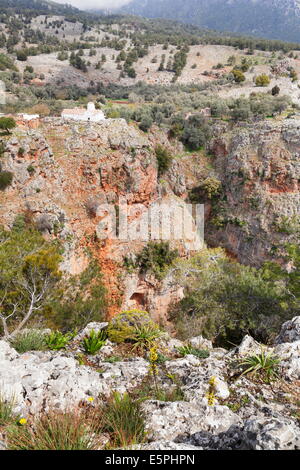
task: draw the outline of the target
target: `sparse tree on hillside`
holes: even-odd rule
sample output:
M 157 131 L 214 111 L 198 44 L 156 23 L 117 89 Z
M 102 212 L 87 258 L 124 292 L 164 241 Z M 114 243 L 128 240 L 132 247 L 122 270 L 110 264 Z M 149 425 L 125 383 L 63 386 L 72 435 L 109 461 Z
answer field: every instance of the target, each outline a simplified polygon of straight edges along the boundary
M 13 323 L 14 327 L 13 333 L 16 333 L 20 331 L 34 314 L 42 310 L 54 286 L 60 278 L 60 274 L 58 266 L 61 259 L 55 248 L 46 243 L 40 234 L 37 232 L 29 230 L 26 233 L 16 230 L 9 232 L 2 230 L 0 232 L 0 262 L 1 266 L 0 281 L 0 320 L 4 335 L 6 337 L 10 336 L 9 325 Z
M 1 117 L 0 120 L 0 129 L 5 130 L 8 134 L 10 133 L 9 131 L 14 128 L 16 127 L 16 123 L 14 119 L 9 117 Z
M 279 95 L 280 91 L 280 89 L 278 85 L 277 85 L 273 87 L 272 90 L 272 95 L 275 96 Z
M 256 86 L 261 87 L 265 87 L 269 85 L 270 83 L 270 79 L 267 74 L 262 74 L 258 76 L 257 76 L 255 80 L 255 82 Z
M 242 71 L 235 69 L 233 69 L 232 72 L 235 82 L 238 83 L 244 82 L 246 78 L 245 77 L 245 76 Z

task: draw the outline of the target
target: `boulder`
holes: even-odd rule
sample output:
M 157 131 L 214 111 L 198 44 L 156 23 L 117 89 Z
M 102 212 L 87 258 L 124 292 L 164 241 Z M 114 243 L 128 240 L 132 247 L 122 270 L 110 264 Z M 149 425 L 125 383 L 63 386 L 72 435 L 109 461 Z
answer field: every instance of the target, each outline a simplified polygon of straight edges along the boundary
M 147 436 L 150 441 L 171 441 L 179 438 L 184 435 L 188 436 L 198 431 L 207 431 L 217 433 L 227 430 L 231 425 L 240 423 L 240 419 L 228 408 L 224 406 L 208 406 L 204 400 L 199 400 L 198 403 L 180 402 L 162 402 L 154 400 L 144 402 L 142 407 L 146 420 L 146 424 Z
M 85 366 L 80 366 L 74 358 L 65 356 L 61 353 L 43 352 L 31 352 L 19 355 L 11 360 L 0 359 L 0 382 L 1 392 L 7 397 L 13 397 L 16 405 L 15 411 L 24 415 L 28 414 L 28 412 L 35 413 L 50 407 L 54 407 L 60 409 L 66 409 L 73 406 L 86 399 L 90 396 L 96 396 L 105 391 L 105 385 L 101 380 L 97 372 Z
M 184 440 L 185 443 L 194 446 L 207 450 L 298 450 L 300 445 L 300 431 L 293 421 L 285 418 L 265 417 L 246 420 L 242 426 L 234 424 L 225 431 L 215 435 L 210 432 L 203 431 L 193 434 L 188 438 Z
M 212 349 L 213 347 L 212 343 L 211 341 L 206 339 L 203 336 L 199 335 L 201 336 L 194 337 L 189 339 L 187 342 L 189 344 L 194 348 L 199 349 Z
M 287 343 L 291 343 L 296 341 L 300 341 L 300 316 L 298 316 L 293 318 L 293 319 L 286 322 L 282 325 L 279 335 L 277 336 L 275 340 L 275 344 Z
M 89 335 L 89 333 L 93 330 L 97 333 L 102 330 L 104 330 L 107 328 L 108 324 L 108 322 L 91 322 L 87 324 L 87 325 L 74 339 L 74 341 L 82 341 L 84 337 Z
M 255 419 L 246 421 L 243 431 L 243 440 L 246 447 L 251 450 L 300 450 L 300 429 L 291 420 L 285 419 L 267 418 L 265 419 Z
M 235 355 L 244 356 L 256 354 L 261 352 L 263 346 L 253 339 L 250 335 L 246 335 L 243 339 L 240 345 L 238 346 L 229 353 L 229 355 Z
M 214 391 L 216 398 L 224 399 L 228 398 L 230 394 L 229 389 L 224 376 L 226 372 L 226 365 L 224 361 L 218 357 L 213 358 L 213 360 L 209 357 L 206 359 L 200 359 L 192 355 L 188 355 L 183 358 L 171 361 L 167 361 L 165 364 L 166 369 L 172 374 L 179 378 L 183 384 L 181 388 L 184 393 L 185 398 L 191 401 L 198 401 L 198 400 L 206 397 L 210 387 L 209 382 L 214 376 L 215 380 L 215 389 Z
M 11 360 L 17 358 L 19 355 L 15 349 L 11 347 L 9 343 L 8 342 L 4 340 L 0 340 L 0 361 L 7 360 Z
M 294 380 L 292 379 L 300 380 L 300 340 L 290 343 L 283 343 L 276 346 L 274 350 L 274 354 L 279 357 L 281 361 L 280 364 L 282 375 L 287 379 Z
M 149 363 L 141 358 L 136 358 L 130 361 L 123 361 L 112 363 L 103 362 L 98 364 L 98 368 L 103 369 L 99 372 L 101 381 L 105 386 L 103 392 L 106 396 L 110 395 L 114 391 L 124 393 L 129 390 L 131 390 L 140 384 L 149 372 Z

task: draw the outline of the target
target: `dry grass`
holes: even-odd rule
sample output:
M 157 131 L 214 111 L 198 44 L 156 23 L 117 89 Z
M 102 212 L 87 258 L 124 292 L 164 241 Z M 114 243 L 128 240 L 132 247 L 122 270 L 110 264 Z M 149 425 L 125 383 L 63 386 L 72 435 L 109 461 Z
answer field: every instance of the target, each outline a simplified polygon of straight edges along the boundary
M 74 410 L 63 411 L 51 410 L 47 413 L 40 414 L 22 425 L 20 423 L 12 424 L 11 420 L 6 421 L 8 425 L 3 427 L 9 450 L 100 450 L 107 440 L 106 448 L 110 449 L 130 446 L 143 442 L 145 435 L 144 417 L 141 411 L 139 400 L 135 400 L 127 394 L 122 395 L 116 392 L 104 403 L 91 398 L 91 402 L 83 402 Z
M 53 410 L 46 414 L 42 414 L 36 418 L 30 423 L 20 426 L 16 425 L 8 427 L 6 434 L 9 448 L 11 450 L 96 450 L 99 445 L 99 433 L 101 429 L 101 420 L 98 420 L 99 416 L 90 414 L 88 416 L 82 410 L 78 409 L 74 411 L 58 412 Z

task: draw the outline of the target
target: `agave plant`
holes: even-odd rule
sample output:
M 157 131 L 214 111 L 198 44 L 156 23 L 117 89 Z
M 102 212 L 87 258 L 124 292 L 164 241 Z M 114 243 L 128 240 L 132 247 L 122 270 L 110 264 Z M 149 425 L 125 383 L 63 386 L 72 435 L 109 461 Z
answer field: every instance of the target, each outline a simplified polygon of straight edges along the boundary
M 153 345 L 157 339 L 161 336 L 161 332 L 155 325 L 154 327 L 149 325 L 141 325 L 141 326 L 135 328 L 132 338 L 133 343 L 133 349 L 139 349 L 143 351 L 145 350 L 149 350 Z
M 271 352 L 267 352 L 262 349 L 260 353 L 250 356 L 246 357 L 239 365 L 245 368 L 241 376 L 251 373 L 255 375 L 261 373 L 266 379 L 268 383 L 275 379 L 279 376 L 278 369 L 280 359 Z
M 101 330 L 99 332 L 95 332 L 95 330 L 91 330 L 88 336 L 83 339 L 83 347 L 86 353 L 92 355 L 99 351 L 104 345 L 106 342 L 107 338 L 107 334 L 105 331 Z
M 67 345 L 74 337 L 76 333 L 68 333 L 64 335 L 64 334 L 59 331 L 54 331 L 49 334 L 45 339 L 47 347 L 52 350 L 57 350 L 64 349 Z
M 204 349 L 200 349 L 194 348 L 190 345 L 187 345 L 179 347 L 178 346 L 177 350 L 180 355 L 180 356 L 184 357 L 187 355 L 193 355 L 201 359 L 205 359 L 209 357 L 210 354 L 209 351 L 208 351 Z

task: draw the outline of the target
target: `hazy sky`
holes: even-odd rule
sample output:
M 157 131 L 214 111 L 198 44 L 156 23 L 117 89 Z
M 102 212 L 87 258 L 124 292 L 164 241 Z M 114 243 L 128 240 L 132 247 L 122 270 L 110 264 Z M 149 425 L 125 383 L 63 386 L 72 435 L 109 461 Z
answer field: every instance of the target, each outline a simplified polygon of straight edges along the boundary
M 62 3 L 63 4 L 67 3 L 72 5 L 78 8 L 83 9 L 100 8 L 98 9 L 105 8 L 111 9 L 122 6 L 128 3 L 132 0 L 54 0 L 58 3 Z

